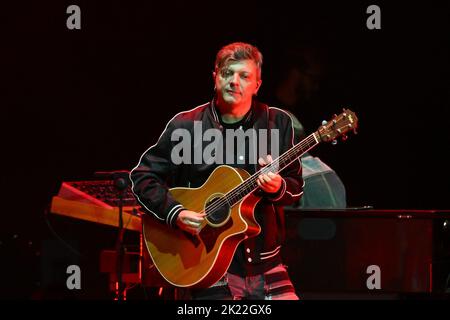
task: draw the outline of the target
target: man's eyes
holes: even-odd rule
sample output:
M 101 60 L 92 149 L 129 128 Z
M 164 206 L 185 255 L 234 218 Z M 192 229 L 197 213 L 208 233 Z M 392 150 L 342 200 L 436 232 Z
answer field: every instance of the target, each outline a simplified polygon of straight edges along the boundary
M 226 70 L 221 72 L 222 76 L 222 77 L 226 78 L 230 77 L 234 75 L 234 72 L 230 70 Z M 249 79 L 250 77 L 250 75 L 246 73 L 239 73 L 239 77 L 243 79 Z
M 222 71 L 222 76 L 225 77 L 229 77 L 233 75 L 233 72 L 229 70 L 224 70 L 226 71 Z

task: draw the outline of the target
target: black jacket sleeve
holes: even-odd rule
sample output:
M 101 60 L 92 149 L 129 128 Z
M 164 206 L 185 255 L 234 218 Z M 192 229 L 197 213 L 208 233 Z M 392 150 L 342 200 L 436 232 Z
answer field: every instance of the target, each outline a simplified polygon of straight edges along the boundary
M 155 145 L 151 147 L 142 155 L 138 164 L 130 173 L 130 178 L 132 182 L 132 190 L 138 201 L 149 213 L 154 215 L 155 217 L 173 227 L 180 211 L 184 209 L 181 204 L 174 199 L 168 190 L 168 183 L 171 177 L 176 176 L 177 166 L 171 162 L 171 157 L 172 143 L 171 136 L 174 129 L 173 120 L 168 124 Z
M 283 179 L 281 189 L 275 194 L 264 193 L 266 198 L 274 203 L 274 204 L 283 206 L 287 205 L 291 205 L 299 200 L 303 194 L 304 182 L 302 178 L 302 168 L 300 159 L 298 158 L 283 170 L 279 173 Z M 280 155 L 282 154 L 294 146 L 297 142 L 294 135 L 294 123 L 291 117 L 286 113 L 284 113 L 282 118 L 277 121 L 278 126 L 280 130 Z

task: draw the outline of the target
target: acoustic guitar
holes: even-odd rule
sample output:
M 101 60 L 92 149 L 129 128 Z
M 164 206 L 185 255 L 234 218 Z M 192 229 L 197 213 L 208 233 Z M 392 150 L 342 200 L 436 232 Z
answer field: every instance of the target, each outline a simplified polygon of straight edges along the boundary
M 346 139 L 346 133 L 351 130 L 356 131 L 358 120 L 354 112 L 343 108 L 343 113 L 334 116 L 332 120 L 320 126 L 317 130 L 257 172 L 251 175 L 244 170 L 225 165 L 218 166 L 211 174 L 203 185 L 197 188 L 176 187 L 169 190 L 173 197 L 187 209 L 206 214 L 205 219 L 201 226 L 201 231 L 195 236 L 179 229 L 171 228 L 149 215 L 143 215 L 143 234 L 148 251 L 154 265 L 165 280 L 176 287 L 209 287 L 222 278 L 228 269 L 238 245 L 245 239 L 259 235 L 260 227 L 254 216 L 254 209 L 260 198 L 253 193 L 258 187 L 256 180 L 261 173 L 273 172 L 278 173 L 306 152 L 322 142 L 333 142 L 339 137 Z

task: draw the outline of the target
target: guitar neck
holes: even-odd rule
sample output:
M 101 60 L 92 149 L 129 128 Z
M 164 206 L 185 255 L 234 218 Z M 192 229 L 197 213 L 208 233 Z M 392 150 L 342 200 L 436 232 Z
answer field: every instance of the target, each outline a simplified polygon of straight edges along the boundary
M 266 174 L 269 172 L 278 173 L 288 166 L 305 153 L 320 143 L 320 136 L 318 132 L 314 132 L 270 163 L 261 169 L 239 185 L 227 193 L 224 197 L 230 207 L 241 200 L 241 199 L 258 188 L 257 179 L 260 174 Z

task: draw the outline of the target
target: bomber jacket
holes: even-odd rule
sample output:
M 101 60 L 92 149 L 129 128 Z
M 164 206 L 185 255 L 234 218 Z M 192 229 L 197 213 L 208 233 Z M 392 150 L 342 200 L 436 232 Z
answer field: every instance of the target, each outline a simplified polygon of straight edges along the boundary
M 180 143 L 180 129 L 194 136 L 213 128 L 223 131 L 218 112 L 214 100 L 188 111 L 179 113 L 170 120 L 157 142 L 143 153 L 138 164 L 130 173 L 130 178 L 132 182 L 132 190 L 136 197 L 147 213 L 175 228 L 178 215 L 185 208 L 173 198 L 168 190 L 173 187 L 199 187 L 204 183 L 215 168 L 222 164 L 201 159 L 194 159 L 196 151 L 205 149 L 209 142 L 197 139 L 192 139 L 190 144 L 192 161 L 184 161 L 177 165 L 173 158 L 173 148 Z M 276 194 L 269 194 L 259 189 L 254 191 L 261 199 L 255 209 L 255 218 L 261 226 L 261 231 L 257 236 L 245 240 L 239 245 L 229 271 L 244 276 L 264 273 L 281 262 L 280 250 L 284 237 L 284 217 L 283 206 L 290 205 L 299 200 L 303 193 L 303 186 L 301 161 L 298 159 L 280 172 L 282 178 L 282 186 Z M 252 116 L 248 120 L 248 125 L 257 131 L 264 128 L 269 132 L 264 136 L 257 136 L 259 146 L 259 139 L 266 139 L 268 155 L 273 144 L 278 142 L 279 156 L 294 145 L 294 132 L 292 119 L 288 113 L 281 109 L 273 108 L 254 100 L 251 109 Z M 245 166 L 251 175 L 260 168 L 255 163 Z M 270 135 L 272 129 L 278 129 L 278 135 Z M 198 149 L 199 142 L 203 148 Z M 184 153 L 182 159 L 187 159 Z M 236 267 L 243 263 L 243 267 Z

